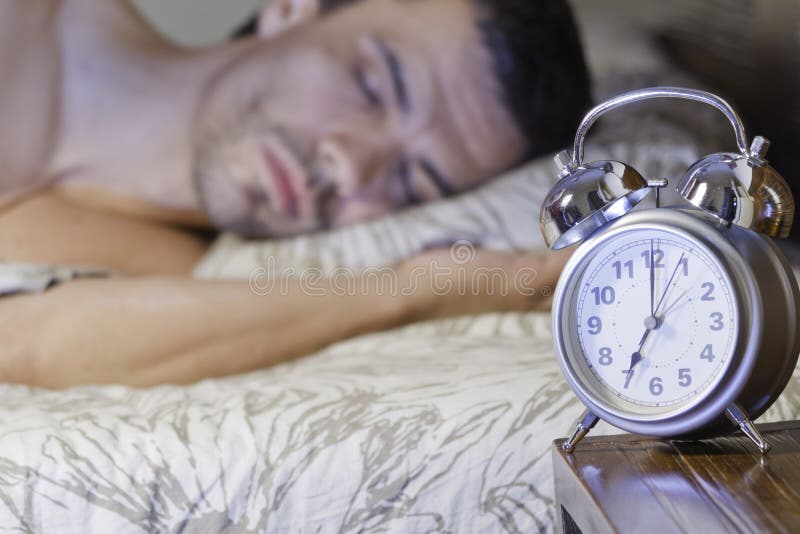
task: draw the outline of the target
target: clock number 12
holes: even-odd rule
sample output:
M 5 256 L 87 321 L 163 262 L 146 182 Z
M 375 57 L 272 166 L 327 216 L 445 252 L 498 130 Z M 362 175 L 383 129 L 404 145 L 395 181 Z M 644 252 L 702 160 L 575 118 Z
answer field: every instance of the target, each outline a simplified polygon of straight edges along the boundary
M 654 264 L 654 268 L 665 268 L 664 258 L 665 254 L 663 250 L 657 249 L 652 252 L 652 259 L 650 250 L 645 251 L 640 255 L 644 258 L 645 264 L 645 268 L 649 270 L 651 267 L 651 260 Z

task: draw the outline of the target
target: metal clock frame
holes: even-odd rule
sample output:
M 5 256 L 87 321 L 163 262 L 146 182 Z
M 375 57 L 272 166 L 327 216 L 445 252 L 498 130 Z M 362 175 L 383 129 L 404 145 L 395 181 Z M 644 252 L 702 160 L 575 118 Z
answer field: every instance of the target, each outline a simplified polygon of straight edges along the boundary
M 553 330 L 562 371 L 572 389 L 593 415 L 629 432 L 664 437 L 692 439 L 722 434 L 735 430 L 726 419 L 744 412 L 747 419 L 759 416 L 782 391 L 791 376 L 800 348 L 799 337 L 794 334 L 800 314 L 797 304 L 800 300 L 795 283 L 791 283 L 792 270 L 779 254 L 764 254 L 775 245 L 759 234 L 728 228 L 698 211 L 691 214 L 684 210 L 670 209 L 651 209 L 631 213 L 613 223 L 605 230 L 583 243 L 566 265 L 554 295 Z M 696 399 L 669 412 L 652 416 L 628 414 L 600 401 L 587 388 L 573 364 L 577 358 L 584 358 L 574 331 L 568 331 L 578 282 L 600 244 L 633 229 L 660 230 L 679 235 L 702 244 L 730 278 L 732 284 L 734 304 L 739 311 L 739 326 L 730 360 L 711 386 Z M 772 387 L 764 390 L 764 380 L 753 380 L 754 370 L 779 369 L 772 381 Z M 794 340 L 793 346 L 775 346 L 780 339 Z M 763 439 L 760 448 L 768 449 L 768 444 Z
M 550 192 L 541 210 L 540 223 L 545 240 L 553 250 L 582 243 L 567 265 L 554 295 L 553 330 L 563 372 L 573 390 L 589 409 L 564 447 L 568 453 L 601 418 L 627 431 L 677 439 L 696 439 L 726 434 L 738 427 L 751 438 L 763 454 L 770 447 L 750 420 L 762 414 L 776 399 L 789 381 L 800 353 L 800 291 L 791 269 L 782 253 L 768 237 L 787 237 L 794 214 L 794 200 L 787 183 L 765 160 L 770 141 L 758 136 L 749 148 L 742 120 L 729 104 L 712 93 L 676 87 L 655 87 L 625 93 L 594 107 L 584 118 L 577 131 L 572 153 L 564 151 L 556 156 L 560 179 Z M 658 228 L 702 243 L 729 276 L 739 314 L 739 328 L 732 356 L 721 376 L 696 398 L 667 412 L 649 417 L 635 416 L 607 405 L 585 388 L 571 363 L 572 351 L 583 352 L 579 345 L 565 342 L 565 306 L 574 298 L 576 281 L 600 243 L 631 228 Z M 733 127 L 739 154 L 722 153 L 709 156 L 691 166 L 676 188 L 686 204 L 671 208 L 636 211 L 635 206 L 652 191 L 668 186 L 666 180 L 647 180 L 629 165 L 615 161 L 583 162 L 583 146 L 588 129 L 606 112 L 637 102 L 659 98 L 688 99 L 711 106 L 723 113 Z

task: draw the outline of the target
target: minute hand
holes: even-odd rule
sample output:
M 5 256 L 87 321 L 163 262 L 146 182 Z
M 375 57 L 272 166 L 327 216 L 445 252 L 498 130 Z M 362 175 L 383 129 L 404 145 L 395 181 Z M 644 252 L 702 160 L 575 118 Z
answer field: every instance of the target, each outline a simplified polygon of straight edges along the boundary
M 654 246 L 654 241 L 655 240 L 651 239 L 650 248 L 650 267 L 649 271 L 650 279 L 650 313 L 651 317 L 655 315 L 654 299 L 655 289 L 655 269 Z
M 686 253 L 682 253 L 670 278 L 664 289 L 664 291 L 653 313 L 653 317 L 655 318 L 660 310 L 669 291 L 669 289 L 682 263 Z
M 649 319 L 654 321 L 654 327 L 647 327 L 638 347 L 637 351 L 632 354 L 629 368 L 627 372 L 629 379 L 634 369 L 643 359 L 642 352 L 645 343 L 653 330 L 657 327 L 658 322 L 656 318 L 659 311 L 664 301 L 670 287 L 685 256 L 683 252 L 668 282 L 656 308 Z M 651 266 L 652 264 L 652 257 L 651 255 Z M 653 287 L 651 283 L 651 288 Z

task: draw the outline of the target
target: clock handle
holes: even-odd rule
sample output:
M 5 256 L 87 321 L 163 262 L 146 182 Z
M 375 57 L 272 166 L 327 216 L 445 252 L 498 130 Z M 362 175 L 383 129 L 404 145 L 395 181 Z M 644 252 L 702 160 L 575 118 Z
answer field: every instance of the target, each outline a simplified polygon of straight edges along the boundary
M 741 153 L 746 156 L 750 156 L 746 134 L 742 119 L 729 103 L 712 93 L 692 89 L 673 87 L 654 87 L 624 93 L 597 106 L 586 115 L 578 129 L 575 138 L 570 168 L 577 168 L 583 165 L 585 137 L 592 125 L 606 112 L 634 103 L 647 100 L 661 98 L 675 98 L 695 101 L 713 106 L 724 114 L 732 124 L 735 134 L 738 147 Z
M 758 448 L 761 454 L 766 454 L 771 448 L 771 446 L 752 422 L 748 413 L 738 404 L 732 404 L 726 411 L 727 416 Z

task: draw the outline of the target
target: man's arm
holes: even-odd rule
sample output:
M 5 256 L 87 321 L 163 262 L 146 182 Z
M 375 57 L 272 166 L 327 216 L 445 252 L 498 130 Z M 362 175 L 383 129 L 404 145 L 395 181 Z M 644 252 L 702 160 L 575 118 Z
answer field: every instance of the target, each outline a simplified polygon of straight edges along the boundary
M 212 282 L 181 279 L 132 278 L 77 281 L 60 286 L 40 295 L 27 295 L 0 300 L 0 343 L 2 380 L 51 388 L 93 383 L 120 383 L 143 386 L 165 383 L 187 383 L 210 377 L 234 374 L 272 365 L 303 355 L 355 334 L 393 327 L 407 321 L 411 304 L 395 298 L 383 298 L 376 295 L 337 297 L 328 292 L 319 297 L 309 296 L 296 282 L 289 286 L 287 294 L 256 295 L 245 282 Z
M 423 256 L 396 269 L 398 288 L 415 288 L 406 295 L 387 294 L 376 277 L 365 278 L 345 295 L 328 280 L 302 284 L 297 279 L 265 295 L 257 295 L 247 282 L 216 282 L 167 278 L 88 280 L 69 283 L 42 294 L 0 299 L 0 380 L 51 388 L 93 383 L 119 383 L 142 386 L 164 383 L 187 383 L 205 378 L 244 372 L 274 365 L 315 351 L 337 341 L 362 334 L 396 327 L 418 320 L 489 311 L 522 310 L 548 307 L 549 302 L 537 289 L 554 282 L 563 262 L 563 256 L 512 255 L 481 252 L 475 261 L 448 275 L 438 275 L 436 292 L 430 265 L 446 266 L 447 253 L 434 253 Z M 538 277 L 517 277 L 516 288 L 503 297 L 485 276 L 472 277 L 476 270 L 489 266 L 503 268 L 511 279 L 521 270 L 537 269 Z M 449 275 L 452 280 L 477 280 L 468 287 L 442 292 Z
M 208 244 L 202 239 L 184 230 L 140 219 L 82 206 L 61 194 L 47 191 L 0 210 L 0 258 L 16 262 L 98 267 L 117 272 L 136 275 L 180 276 L 188 274 L 206 251 Z

